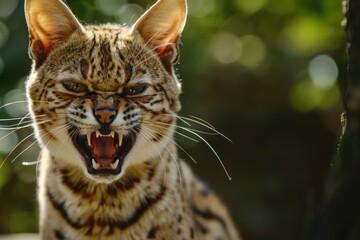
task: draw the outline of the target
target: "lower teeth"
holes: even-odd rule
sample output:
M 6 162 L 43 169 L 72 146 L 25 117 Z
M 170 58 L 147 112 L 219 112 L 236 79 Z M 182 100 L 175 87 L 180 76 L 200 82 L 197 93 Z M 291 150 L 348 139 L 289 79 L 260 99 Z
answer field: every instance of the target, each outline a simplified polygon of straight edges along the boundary
M 97 160 L 93 159 L 92 160 L 92 165 L 95 170 L 96 170 L 100 168 L 100 164 L 95 161 Z
M 118 158 L 115 162 L 110 164 L 110 166 L 112 169 L 116 169 L 118 167 L 119 163 L 119 159 Z
M 99 163 L 94 159 L 92 159 L 92 166 L 95 170 L 99 170 L 101 166 L 100 163 Z M 119 159 L 118 158 L 115 162 L 110 164 L 110 168 L 113 170 L 114 170 L 118 167 L 119 163 Z

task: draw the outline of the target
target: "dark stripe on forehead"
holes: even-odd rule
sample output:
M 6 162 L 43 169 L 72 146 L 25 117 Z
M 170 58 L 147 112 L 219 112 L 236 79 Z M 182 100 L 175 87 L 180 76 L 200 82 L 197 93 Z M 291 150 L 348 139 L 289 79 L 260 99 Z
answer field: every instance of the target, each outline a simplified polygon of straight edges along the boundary
M 92 57 L 93 51 L 96 45 L 96 36 L 94 35 L 92 39 L 92 45 L 89 52 L 89 58 L 94 59 Z
M 117 48 L 117 54 L 120 60 L 120 61 L 124 62 L 125 61 L 125 57 L 124 56 L 120 50 L 121 49 Z
M 127 65 L 126 63 L 125 69 L 126 79 L 126 83 L 127 83 L 132 79 L 133 75 L 133 67 L 129 62 Z
M 106 42 L 101 43 L 100 46 L 101 65 L 102 70 L 103 69 L 107 69 L 109 65 L 112 61 L 112 57 L 111 52 L 110 43 L 106 41 Z
M 117 43 L 120 33 L 117 33 L 114 39 L 113 44 L 115 45 Z
M 82 76 L 84 80 L 87 79 L 87 76 L 89 68 L 89 64 L 87 60 L 85 59 L 81 59 L 79 63 L 80 67 L 80 71 Z
M 111 56 L 110 44 L 109 42 L 103 42 L 105 43 L 101 43 L 100 48 L 100 52 L 104 59 L 105 59 L 109 58 L 110 54 Z M 111 57 L 110 58 L 111 59 Z

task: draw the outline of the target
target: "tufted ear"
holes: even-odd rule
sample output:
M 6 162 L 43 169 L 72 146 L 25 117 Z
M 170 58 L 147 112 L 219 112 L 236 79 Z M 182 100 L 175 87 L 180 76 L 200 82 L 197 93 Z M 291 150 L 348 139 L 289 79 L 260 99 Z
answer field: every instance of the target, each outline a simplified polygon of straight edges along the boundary
M 158 0 L 150 9 L 145 12 L 135 24 L 133 28 L 138 31 L 146 43 L 150 45 L 155 51 L 163 62 L 163 63 L 172 65 L 177 59 L 179 53 L 178 49 L 179 37 L 185 25 L 187 12 L 187 7 L 186 0 Z
M 68 7 L 60 0 L 25 0 L 25 10 L 26 20 L 30 35 L 30 44 L 29 48 L 31 57 L 39 64 L 45 60 L 50 51 L 60 43 L 67 39 L 72 33 L 78 30 L 82 30 L 82 26 Z

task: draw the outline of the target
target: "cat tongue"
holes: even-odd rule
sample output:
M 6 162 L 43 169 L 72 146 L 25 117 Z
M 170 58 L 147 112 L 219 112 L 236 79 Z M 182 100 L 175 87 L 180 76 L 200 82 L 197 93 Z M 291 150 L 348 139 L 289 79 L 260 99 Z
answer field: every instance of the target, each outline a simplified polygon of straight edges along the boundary
M 114 138 L 105 136 L 96 137 L 96 133 L 93 133 L 91 137 L 91 141 L 93 148 L 93 153 L 96 157 L 96 161 L 102 166 L 100 167 L 109 167 L 111 163 L 116 152 L 115 144 L 114 142 Z

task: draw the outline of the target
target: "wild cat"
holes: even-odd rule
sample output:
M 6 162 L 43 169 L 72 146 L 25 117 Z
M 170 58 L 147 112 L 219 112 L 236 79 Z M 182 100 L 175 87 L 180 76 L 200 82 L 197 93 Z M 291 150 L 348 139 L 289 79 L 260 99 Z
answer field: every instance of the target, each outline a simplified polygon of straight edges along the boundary
M 82 25 L 67 6 L 60 0 L 25 0 L 26 19 L 30 35 L 29 54 L 34 63 L 26 86 L 29 109 L 37 139 L 41 146 L 40 173 L 38 184 L 38 194 L 40 209 L 40 239 L 96 240 L 101 239 L 131 240 L 138 239 L 174 239 L 235 240 L 240 238 L 226 208 L 213 192 L 195 177 L 186 163 L 178 158 L 177 147 L 173 137 L 178 112 L 181 107 L 179 100 L 181 85 L 174 73 L 173 66 L 179 55 L 178 42 L 186 21 L 187 7 L 185 0 L 160 0 L 144 13 L 133 26 L 129 27 L 118 24 Z

